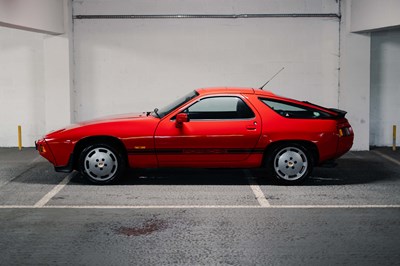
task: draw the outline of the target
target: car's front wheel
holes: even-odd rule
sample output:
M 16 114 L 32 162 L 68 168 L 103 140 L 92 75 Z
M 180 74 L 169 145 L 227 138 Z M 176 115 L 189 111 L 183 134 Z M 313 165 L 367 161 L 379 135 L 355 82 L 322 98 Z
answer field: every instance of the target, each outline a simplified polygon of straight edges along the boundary
M 290 185 L 293 184 L 298 184 L 302 182 L 310 175 L 312 171 L 313 165 L 312 157 L 310 153 L 306 148 L 298 144 L 295 143 L 291 144 L 282 145 L 276 148 L 271 154 L 268 165 L 269 170 L 273 173 L 274 177 L 281 183 Z
M 93 183 L 100 184 L 108 184 L 113 182 L 117 180 L 123 173 L 125 169 L 125 162 L 124 158 L 118 150 L 114 147 L 110 145 L 106 144 L 91 144 L 86 147 L 81 153 L 79 159 L 79 169 L 82 175 L 86 178 Z

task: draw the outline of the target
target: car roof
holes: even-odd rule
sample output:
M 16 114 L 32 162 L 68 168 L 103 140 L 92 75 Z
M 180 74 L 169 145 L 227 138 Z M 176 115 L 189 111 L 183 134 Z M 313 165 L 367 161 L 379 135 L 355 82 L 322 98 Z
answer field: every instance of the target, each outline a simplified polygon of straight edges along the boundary
M 238 94 L 256 94 L 262 96 L 276 96 L 275 94 L 269 91 L 264 91 L 264 90 L 247 87 L 212 87 L 208 88 L 203 88 L 195 90 L 201 95 L 212 94 L 224 94 L 226 93 L 231 94 L 229 93 Z
M 281 96 L 275 94 L 270 91 L 266 91 L 258 88 L 242 87 L 212 87 L 210 88 L 203 88 L 196 90 L 200 95 L 226 94 L 252 94 L 256 95 L 260 97 L 266 97 L 277 100 L 281 100 L 294 103 L 299 105 L 306 106 L 317 109 L 330 113 L 334 114 L 338 112 L 336 112 L 330 109 L 307 102 L 304 102 L 297 100 Z

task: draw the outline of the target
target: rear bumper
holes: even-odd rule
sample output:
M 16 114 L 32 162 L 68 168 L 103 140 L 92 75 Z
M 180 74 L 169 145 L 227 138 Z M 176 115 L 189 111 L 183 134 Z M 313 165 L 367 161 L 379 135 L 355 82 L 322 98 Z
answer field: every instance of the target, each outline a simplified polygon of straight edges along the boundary
M 338 143 L 336 155 L 336 158 L 338 158 L 345 154 L 346 153 L 350 150 L 353 144 L 354 136 L 355 135 L 350 135 L 352 136 L 348 136 L 340 137 Z

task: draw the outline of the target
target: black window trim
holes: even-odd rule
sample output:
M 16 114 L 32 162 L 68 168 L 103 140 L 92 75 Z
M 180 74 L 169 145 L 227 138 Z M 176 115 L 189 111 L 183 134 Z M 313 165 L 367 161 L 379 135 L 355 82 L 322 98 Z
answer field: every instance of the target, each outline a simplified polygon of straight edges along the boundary
M 285 118 L 290 119 L 312 119 L 312 120 L 316 119 L 331 120 L 336 118 L 335 116 L 327 112 L 325 112 L 316 108 L 314 108 L 286 101 L 282 100 L 274 99 L 273 98 L 259 97 L 258 99 L 269 108 L 275 112 L 277 114 Z M 285 104 L 304 109 L 308 110 L 325 114 L 327 116 L 315 117 L 294 117 L 286 116 L 276 111 L 263 101 L 264 100 L 280 103 Z
M 214 98 L 225 97 L 236 98 L 242 101 L 252 113 L 253 116 L 248 118 L 213 118 L 199 118 L 201 119 L 195 118 L 190 118 L 191 123 L 192 122 L 203 121 L 214 121 L 218 122 L 225 121 L 230 121 L 234 120 L 239 121 L 243 121 L 252 120 L 256 118 L 256 113 L 242 97 L 238 95 L 227 95 L 221 94 L 223 95 L 206 95 L 203 97 L 198 99 L 194 102 L 193 102 L 188 106 L 178 113 L 181 113 L 185 111 L 193 105 L 205 99 Z M 176 119 L 176 115 L 175 115 L 169 120 L 173 121 Z

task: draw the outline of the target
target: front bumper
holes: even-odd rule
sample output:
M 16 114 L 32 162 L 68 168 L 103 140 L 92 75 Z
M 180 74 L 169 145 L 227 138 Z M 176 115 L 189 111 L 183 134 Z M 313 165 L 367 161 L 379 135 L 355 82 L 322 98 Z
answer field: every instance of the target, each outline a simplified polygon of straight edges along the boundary
M 41 139 L 37 141 L 35 141 L 35 147 L 36 149 L 42 157 L 46 158 L 48 161 L 54 165 L 56 164 L 56 161 L 54 156 L 50 148 L 45 139 Z
M 49 162 L 53 164 L 54 166 L 55 171 L 60 172 L 69 173 L 73 171 L 74 167 L 74 157 L 72 152 L 68 157 L 68 161 L 66 165 L 58 165 L 55 157 L 50 147 L 45 139 L 41 139 L 37 141 L 35 141 L 35 147 L 36 149 L 42 157 L 46 158 Z

